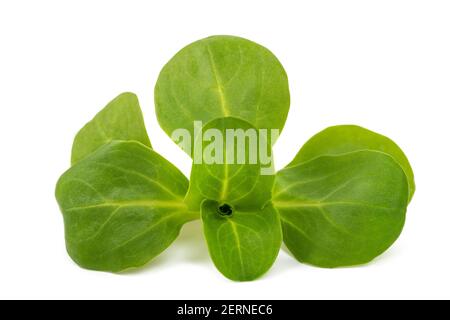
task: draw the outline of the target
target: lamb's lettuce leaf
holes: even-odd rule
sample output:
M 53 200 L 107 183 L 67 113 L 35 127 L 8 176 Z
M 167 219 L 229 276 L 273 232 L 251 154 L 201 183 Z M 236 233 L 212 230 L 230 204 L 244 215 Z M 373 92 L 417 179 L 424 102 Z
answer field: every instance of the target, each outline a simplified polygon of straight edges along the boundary
M 356 265 L 367 263 L 388 249 L 400 235 L 405 221 L 405 215 L 408 202 L 408 182 L 403 170 L 391 156 L 377 151 L 356 151 L 340 155 L 320 156 L 309 161 L 289 166 L 277 173 L 273 196 L 273 204 L 280 214 L 283 228 L 284 242 L 292 253 L 299 261 L 322 267 L 335 267 Z
M 263 209 L 245 210 L 240 210 L 236 208 L 231 208 L 232 212 L 229 216 L 223 210 L 219 203 L 215 201 L 207 200 L 202 203 L 202 216 L 205 238 L 207 239 L 208 247 L 212 260 L 219 271 L 228 278 L 237 281 L 249 281 L 258 278 L 269 270 L 277 257 L 282 241 L 282 235 L 279 217 L 277 212 L 269 202 Z
M 409 200 L 410 202 L 415 191 L 414 173 L 408 160 L 404 153 L 396 143 L 387 137 L 364 128 L 353 125 L 340 125 L 327 128 L 314 136 L 302 147 L 290 165 L 295 165 L 299 163 L 304 162 L 323 155 L 338 155 L 360 150 L 373 150 L 382 152 L 387 154 L 394 158 L 403 169 L 408 179 L 409 189 Z
M 267 159 L 271 159 L 271 146 L 270 139 L 264 139 L 253 126 L 246 121 L 230 117 L 213 120 L 203 128 L 204 134 L 212 129 L 215 134 L 214 142 L 218 139 L 225 138 L 223 142 L 210 153 L 211 140 L 201 139 L 203 158 L 201 163 L 197 163 L 198 159 L 195 155 L 191 176 L 190 187 L 186 200 L 191 209 L 195 210 L 200 206 L 205 235 L 211 257 L 219 271 L 232 280 L 245 281 L 255 279 L 267 271 L 274 262 L 281 245 L 281 227 L 278 214 L 270 203 L 274 179 L 272 166 L 260 157 L 262 151 L 268 151 Z M 230 130 L 235 133 L 241 132 L 240 138 L 246 143 L 239 144 L 238 139 L 234 139 L 235 135 L 230 135 Z M 218 156 L 217 161 L 224 160 L 219 163 L 208 161 L 214 158 L 210 155 Z M 238 163 L 239 152 L 244 163 Z M 266 171 L 262 170 L 266 164 Z
M 231 36 L 213 36 L 190 44 L 179 52 L 165 65 L 160 74 L 155 89 L 155 98 L 156 112 L 160 125 L 170 137 L 175 130 L 182 128 L 188 129 L 194 138 L 194 121 L 201 121 L 206 123 L 217 118 L 228 117 L 236 117 L 247 121 L 257 128 L 283 130 L 289 109 L 290 101 L 289 89 L 287 76 L 280 62 L 269 50 L 253 42 L 242 38 Z
M 79 131 L 75 138 L 72 149 L 72 165 L 83 159 L 103 145 L 115 140 L 133 141 L 137 141 L 151 148 L 151 144 L 147 134 L 141 110 L 137 96 L 132 93 L 127 92 L 121 94 L 114 99 L 89 122 Z
M 244 207 L 257 207 L 262 208 L 270 199 L 274 176 L 270 140 L 263 136 L 259 136 L 255 127 L 243 120 L 231 117 L 214 120 L 205 125 L 202 131 L 204 135 L 197 137 L 197 144 L 202 146 L 196 154 L 201 154 L 194 157 L 191 173 L 189 191 L 186 197 L 186 202 L 192 210 L 200 209 L 201 202 L 205 199 L 214 200 Z M 262 151 L 268 157 L 259 157 Z M 222 140 L 219 144 L 214 144 L 219 140 Z M 267 172 L 262 175 L 262 170 Z M 230 130 L 235 133 L 231 135 Z M 230 138 L 226 139 L 228 134 Z
M 76 263 L 85 268 L 97 270 L 117 272 L 130 268 L 142 266 L 162 252 L 175 240 L 183 224 L 198 217 L 198 213 L 189 212 L 183 200 L 188 187 L 188 180 L 179 170 L 151 149 L 138 142 L 123 142 L 115 141 L 103 146 L 86 158 L 78 162 L 63 175 L 58 182 L 56 190 L 56 197 L 64 217 L 66 241 L 68 253 Z

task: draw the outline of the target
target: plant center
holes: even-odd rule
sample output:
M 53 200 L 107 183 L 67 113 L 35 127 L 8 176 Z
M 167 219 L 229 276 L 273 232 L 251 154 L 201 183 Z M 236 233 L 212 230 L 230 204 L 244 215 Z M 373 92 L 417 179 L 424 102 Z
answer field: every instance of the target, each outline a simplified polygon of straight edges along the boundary
M 218 207 L 218 213 L 223 216 L 231 216 L 233 212 L 233 210 L 231 206 L 227 204 L 223 204 Z

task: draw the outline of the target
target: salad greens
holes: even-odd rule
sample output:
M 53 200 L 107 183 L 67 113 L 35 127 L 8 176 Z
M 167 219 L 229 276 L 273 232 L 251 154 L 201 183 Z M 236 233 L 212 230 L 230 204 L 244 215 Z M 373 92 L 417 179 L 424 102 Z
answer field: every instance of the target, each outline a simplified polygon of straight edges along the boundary
M 278 212 L 269 203 L 261 209 L 256 208 L 242 210 L 238 207 L 230 207 L 219 202 L 206 199 L 202 204 L 201 212 L 204 228 L 204 232 L 211 258 L 219 271 L 229 279 L 240 281 L 254 280 L 268 271 L 276 259 L 282 243 L 282 234 Z
M 323 267 L 335 267 L 362 264 L 370 261 L 385 251 L 399 236 L 404 224 L 408 197 L 408 183 L 402 168 L 389 156 L 381 152 L 364 150 L 338 155 L 324 155 L 296 165 L 291 165 L 278 172 L 273 195 L 273 203 L 281 216 L 283 227 L 285 244 L 299 261 Z
M 202 121 L 206 123 L 217 118 L 228 117 L 236 117 L 247 121 L 257 128 L 283 130 L 289 109 L 290 99 L 288 81 L 286 73 L 278 59 L 267 49 L 251 41 L 237 37 L 229 36 L 214 36 L 194 42 L 180 51 L 165 65 L 160 74 L 155 87 L 155 98 L 156 114 L 162 128 L 170 136 L 176 129 L 183 128 L 189 130 L 194 138 L 193 125 L 194 121 Z
M 382 152 L 391 156 L 402 168 L 407 176 L 409 187 L 409 200 L 411 200 L 415 191 L 414 173 L 406 156 L 400 148 L 391 139 L 361 127 L 353 125 L 341 125 L 327 128 L 314 136 L 302 147 L 290 165 L 297 164 L 314 158 L 323 155 L 337 155 L 359 150 L 373 150 Z
M 262 165 L 259 158 L 255 159 L 254 163 L 249 163 L 248 158 L 252 152 L 260 153 L 256 150 L 251 152 L 249 144 L 245 144 L 240 151 L 235 144 L 232 150 L 226 146 L 231 142 L 227 140 L 226 143 L 221 144 L 219 150 L 212 150 L 213 156 L 226 158 L 227 161 L 220 161 L 224 163 L 208 163 L 204 161 L 200 164 L 193 163 L 190 179 L 190 185 L 188 193 L 186 197 L 186 202 L 192 210 L 199 210 L 202 201 L 206 199 L 213 200 L 223 203 L 227 203 L 244 207 L 257 207 L 262 208 L 266 203 L 270 201 L 273 184 L 273 173 L 265 179 L 261 174 L 261 169 Z M 228 117 L 214 120 L 205 125 L 203 129 L 204 132 L 209 129 L 213 129 L 224 137 L 227 130 L 242 130 L 244 131 L 255 128 L 247 122 L 236 118 Z M 237 158 L 240 153 L 245 156 L 246 163 L 238 163 Z M 207 153 L 209 141 L 202 141 L 204 153 Z M 210 154 L 204 154 L 205 161 L 209 155 Z M 261 179 L 265 183 L 258 183 Z M 269 139 L 263 143 L 269 143 Z M 260 195 L 255 198 L 255 194 Z
M 72 151 L 72 165 L 87 156 L 103 145 L 115 140 L 132 140 L 137 141 L 151 148 L 151 144 L 148 137 L 138 99 L 136 95 L 132 93 L 122 93 L 112 101 L 88 123 L 79 131 L 74 141 Z
M 183 224 L 198 217 L 198 213 L 189 213 L 183 201 L 189 182 L 179 170 L 155 152 L 139 142 L 129 141 L 113 141 L 103 146 L 95 152 L 69 169 L 59 180 L 56 190 L 56 196 L 64 217 L 67 248 L 68 252 L 74 261 L 84 268 L 117 272 L 128 268 L 142 266 L 167 248 L 176 238 Z
M 368 263 L 386 251 L 398 238 L 405 223 L 407 207 L 415 192 L 414 174 L 411 165 L 402 150 L 389 138 L 358 126 L 348 125 L 330 127 L 312 137 L 300 150 L 291 163 L 276 173 L 274 169 L 272 147 L 285 124 L 290 104 L 288 79 L 282 65 L 269 50 L 251 41 L 231 36 L 214 36 L 195 42 L 181 50 L 163 67 L 155 87 L 156 116 L 163 130 L 179 145 L 179 138 L 185 135 L 191 148 L 183 148 L 193 159 L 190 181 L 173 165 L 152 149 L 137 97 L 131 93 L 123 93 L 113 100 L 79 131 L 73 143 L 71 168 L 62 175 L 56 186 L 56 197 L 64 219 L 66 244 L 69 255 L 80 266 L 88 269 L 115 272 L 143 266 L 164 251 L 177 237 L 184 224 L 200 218 L 212 261 L 223 276 L 236 281 L 248 281 L 256 279 L 266 273 L 274 263 L 283 242 L 298 261 L 320 267 L 331 268 Z
M 248 157 L 253 153 L 249 150 L 251 144 L 246 144 L 240 151 L 234 144 L 232 149 L 226 147 L 231 142 L 227 140 L 225 144 L 220 144 L 220 149 L 214 152 L 215 158 L 219 155 L 227 159 L 226 164 L 206 163 L 208 153 L 200 164 L 193 163 L 190 181 L 190 186 L 186 201 L 193 210 L 201 208 L 201 215 L 203 223 L 205 236 L 211 257 L 219 271 L 229 278 L 235 280 L 251 280 L 255 279 L 267 271 L 274 262 L 278 254 L 282 241 L 281 227 L 278 213 L 270 203 L 270 196 L 273 185 L 273 174 L 267 176 L 271 179 L 264 179 L 265 183 L 259 182 L 265 177 L 261 173 L 261 164 L 257 158 L 252 165 L 248 160 L 244 165 L 237 162 L 239 152 Z M 245 131 L 254 128 L 248 122 L 231 117 L 215 119 L 207 124 L 202 131 L 213 129 L 224 135 L 229 129 Z M 207 150 L 209 141 L 203 141 L 203 150 Z M 258 193 L 260 197 L 253 197 Z M 266 144 L 271 142 L 266 140 Z

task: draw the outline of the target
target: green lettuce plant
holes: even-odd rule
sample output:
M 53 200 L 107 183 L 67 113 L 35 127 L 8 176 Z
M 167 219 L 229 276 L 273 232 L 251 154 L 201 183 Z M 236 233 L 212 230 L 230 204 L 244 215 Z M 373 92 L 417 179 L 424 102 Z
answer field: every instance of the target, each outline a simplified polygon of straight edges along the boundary
M 230 162 L 228 143 L 213 147 L 214 134 L 206 140 L 195 128 L 196 121 L 202 124 L 201 133 L 209 130 L 226 137 L 230 129 L 245 132 L 259 129 L 282 130 L 289 110 L 289 87 L 286 74 L 280 62 L 269 50 L 251 41 L 232 36 L 215 36 L 195 42 L 180 51 L 164 67 L 155 86 L 155 102 L 157 118 L 163 130 L 179 144 L 180 136 L 172 133 L 181 129 L 188 133 L 188 145 L 202 148 L 201 161 L 189 150 L 193 163 L 189 180 L 174 166 L 153 150 L 147 134 L 137 96 L 131 93 L 121 94 L 96 115 L 75 137 L 72 150 L 72 167 L 57 181 L 56 198 L 63 214 L 67 251 L 76 264 L 88 269 L 115 272 L 143 266 L 162 252 L 174 241 L 185 223 L 200 219 L 211 258 L 218 270 L 227 278 L 238 281 L 254 280 L 268 271 L 275 261 L 283 241 L 294 257 L 301 262 L 328 268 L 357 265 L 369 262 L 387 250 L 399 236 L 405 223 L 406 211 L 415 191 L 413 171 L 403 151 L 389 138 L 357 126 L 345 125 L 328 128 L 314 136 L 303 146 L 290 164 L 277 173 L 259 156 L 250 161 L 254 152 L 247 143 L 240 150 L 232 149 L 232 154 L 241 152 L 245 162 Z M 257 152 L 267 151 L 273 161 L 271 149 L 278 135 L 270 135 L 259 140 Z M 212 159 L 224 154 L 227 161 L 206 161 L 203 154 L 209 154 Z

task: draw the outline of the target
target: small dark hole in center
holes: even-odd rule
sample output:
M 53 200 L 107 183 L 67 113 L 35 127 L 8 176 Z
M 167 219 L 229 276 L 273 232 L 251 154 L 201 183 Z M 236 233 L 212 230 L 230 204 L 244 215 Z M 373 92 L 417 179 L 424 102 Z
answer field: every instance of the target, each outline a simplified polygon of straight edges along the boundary
M 218 209 L 219 214 L 223 216 L 228 216 L 232 215 L 233 211 L 231 206 L 227 204 L 222 204 L 224 205 L 220 205 Z

